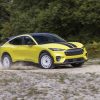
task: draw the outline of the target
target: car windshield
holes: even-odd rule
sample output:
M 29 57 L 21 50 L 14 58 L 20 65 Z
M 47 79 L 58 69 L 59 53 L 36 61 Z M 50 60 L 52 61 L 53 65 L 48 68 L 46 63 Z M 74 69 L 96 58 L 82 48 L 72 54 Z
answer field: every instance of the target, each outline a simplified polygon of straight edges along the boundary
M 31 36 L 36 40 L 36 41 L 38 44 L 42 44 L 53 43 L 66 42 L 65 40 L 58 36 L 53 34 L 48 34 L 44 33 L 46 34 L 36 34 Z

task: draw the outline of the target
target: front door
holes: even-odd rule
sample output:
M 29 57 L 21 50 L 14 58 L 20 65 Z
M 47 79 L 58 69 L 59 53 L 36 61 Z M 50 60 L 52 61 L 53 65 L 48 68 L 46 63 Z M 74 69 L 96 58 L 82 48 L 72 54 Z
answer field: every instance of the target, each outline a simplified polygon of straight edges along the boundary
M 24 49 L 23 53 L 24 59 L 26 61 L 33 61 L 35 52 L 36 52 L 35 45 L 34 41 L 28 36 L 24 36 L 23 39 L 24 39 L 23 44 L 23 51 Z

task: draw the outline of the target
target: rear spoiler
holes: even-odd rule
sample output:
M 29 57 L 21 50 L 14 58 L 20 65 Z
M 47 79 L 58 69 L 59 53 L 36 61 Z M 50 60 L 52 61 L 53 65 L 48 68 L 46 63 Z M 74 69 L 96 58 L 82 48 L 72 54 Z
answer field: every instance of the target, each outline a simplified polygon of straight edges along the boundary
M 8 37 L 4 39 L 6 42 L 10 40 L 16 36 L 11 36 L 13 37 Z
M 3 36 L 4 35 L 0 34 L 0 39 L 1 43 L 3 41 L 8 41 L 10 39 L 8 38 L 2 38 Z
M 2 37 L 1 33 L 0 35 L 0 39 Z
M 0 42 L 4 42 L 3 43 L 8 41 L 12 39 L 18 35 L 14 36 L 8 37 L 3 38 L 5 37 L 1 34 L 0 35 Z
M 15 37 L 15 36 L 5 38 L 4 39 L 2 34 L 0 34 L 0 35 L 0 46 L 7 42 L 8 41 Z
M 8 41 L 15 37 L 16 36 L 11 36 L 13 37 L 8 37 L 1 40 L 3 43 Z M 1 37 L 0 36 L 0 38 L 1 38 Z
M 1 40 L 2 36 L 0 33 L 0 44 L 1 42 L 2 38 Z
M 6 38 L 3 40 L 8 41 L 10 40 L 10 38 Z

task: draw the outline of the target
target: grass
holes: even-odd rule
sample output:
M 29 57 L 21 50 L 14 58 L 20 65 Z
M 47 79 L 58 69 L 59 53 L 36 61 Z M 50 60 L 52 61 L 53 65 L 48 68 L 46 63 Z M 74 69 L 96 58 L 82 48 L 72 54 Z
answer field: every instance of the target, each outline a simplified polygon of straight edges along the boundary
M 88 44 L 86 46 L 88 53 L 89 58 L 100 58 L 100 41 L 99 43 L 95 42 L 94 43 Z

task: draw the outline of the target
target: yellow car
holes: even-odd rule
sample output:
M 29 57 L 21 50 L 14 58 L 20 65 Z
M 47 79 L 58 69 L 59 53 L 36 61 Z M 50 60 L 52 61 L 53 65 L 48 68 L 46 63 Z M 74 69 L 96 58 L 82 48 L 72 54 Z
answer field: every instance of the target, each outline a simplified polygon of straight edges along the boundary
M 33 62 L 39 64 L 40 67 L 46 69 L 50 69 L 55 67 L 55 65 L 63 65 L 70 64 L 74 67 L 79 67 L 88 59 L 87 56 L 87 52 L 83 44 L 82 44 L 78 42 L 66 42 L 65 40 L 58 36 L 54 34 L 46 33 L 35 33 L 31 34 L 27 34 L 16 36 L 9 38 L 9 40 L 4 44 L 0 47 L 0 54 L 1 62 L 4 68 L 10 68 L 11 64 L 18 61 L 26 61 Z

